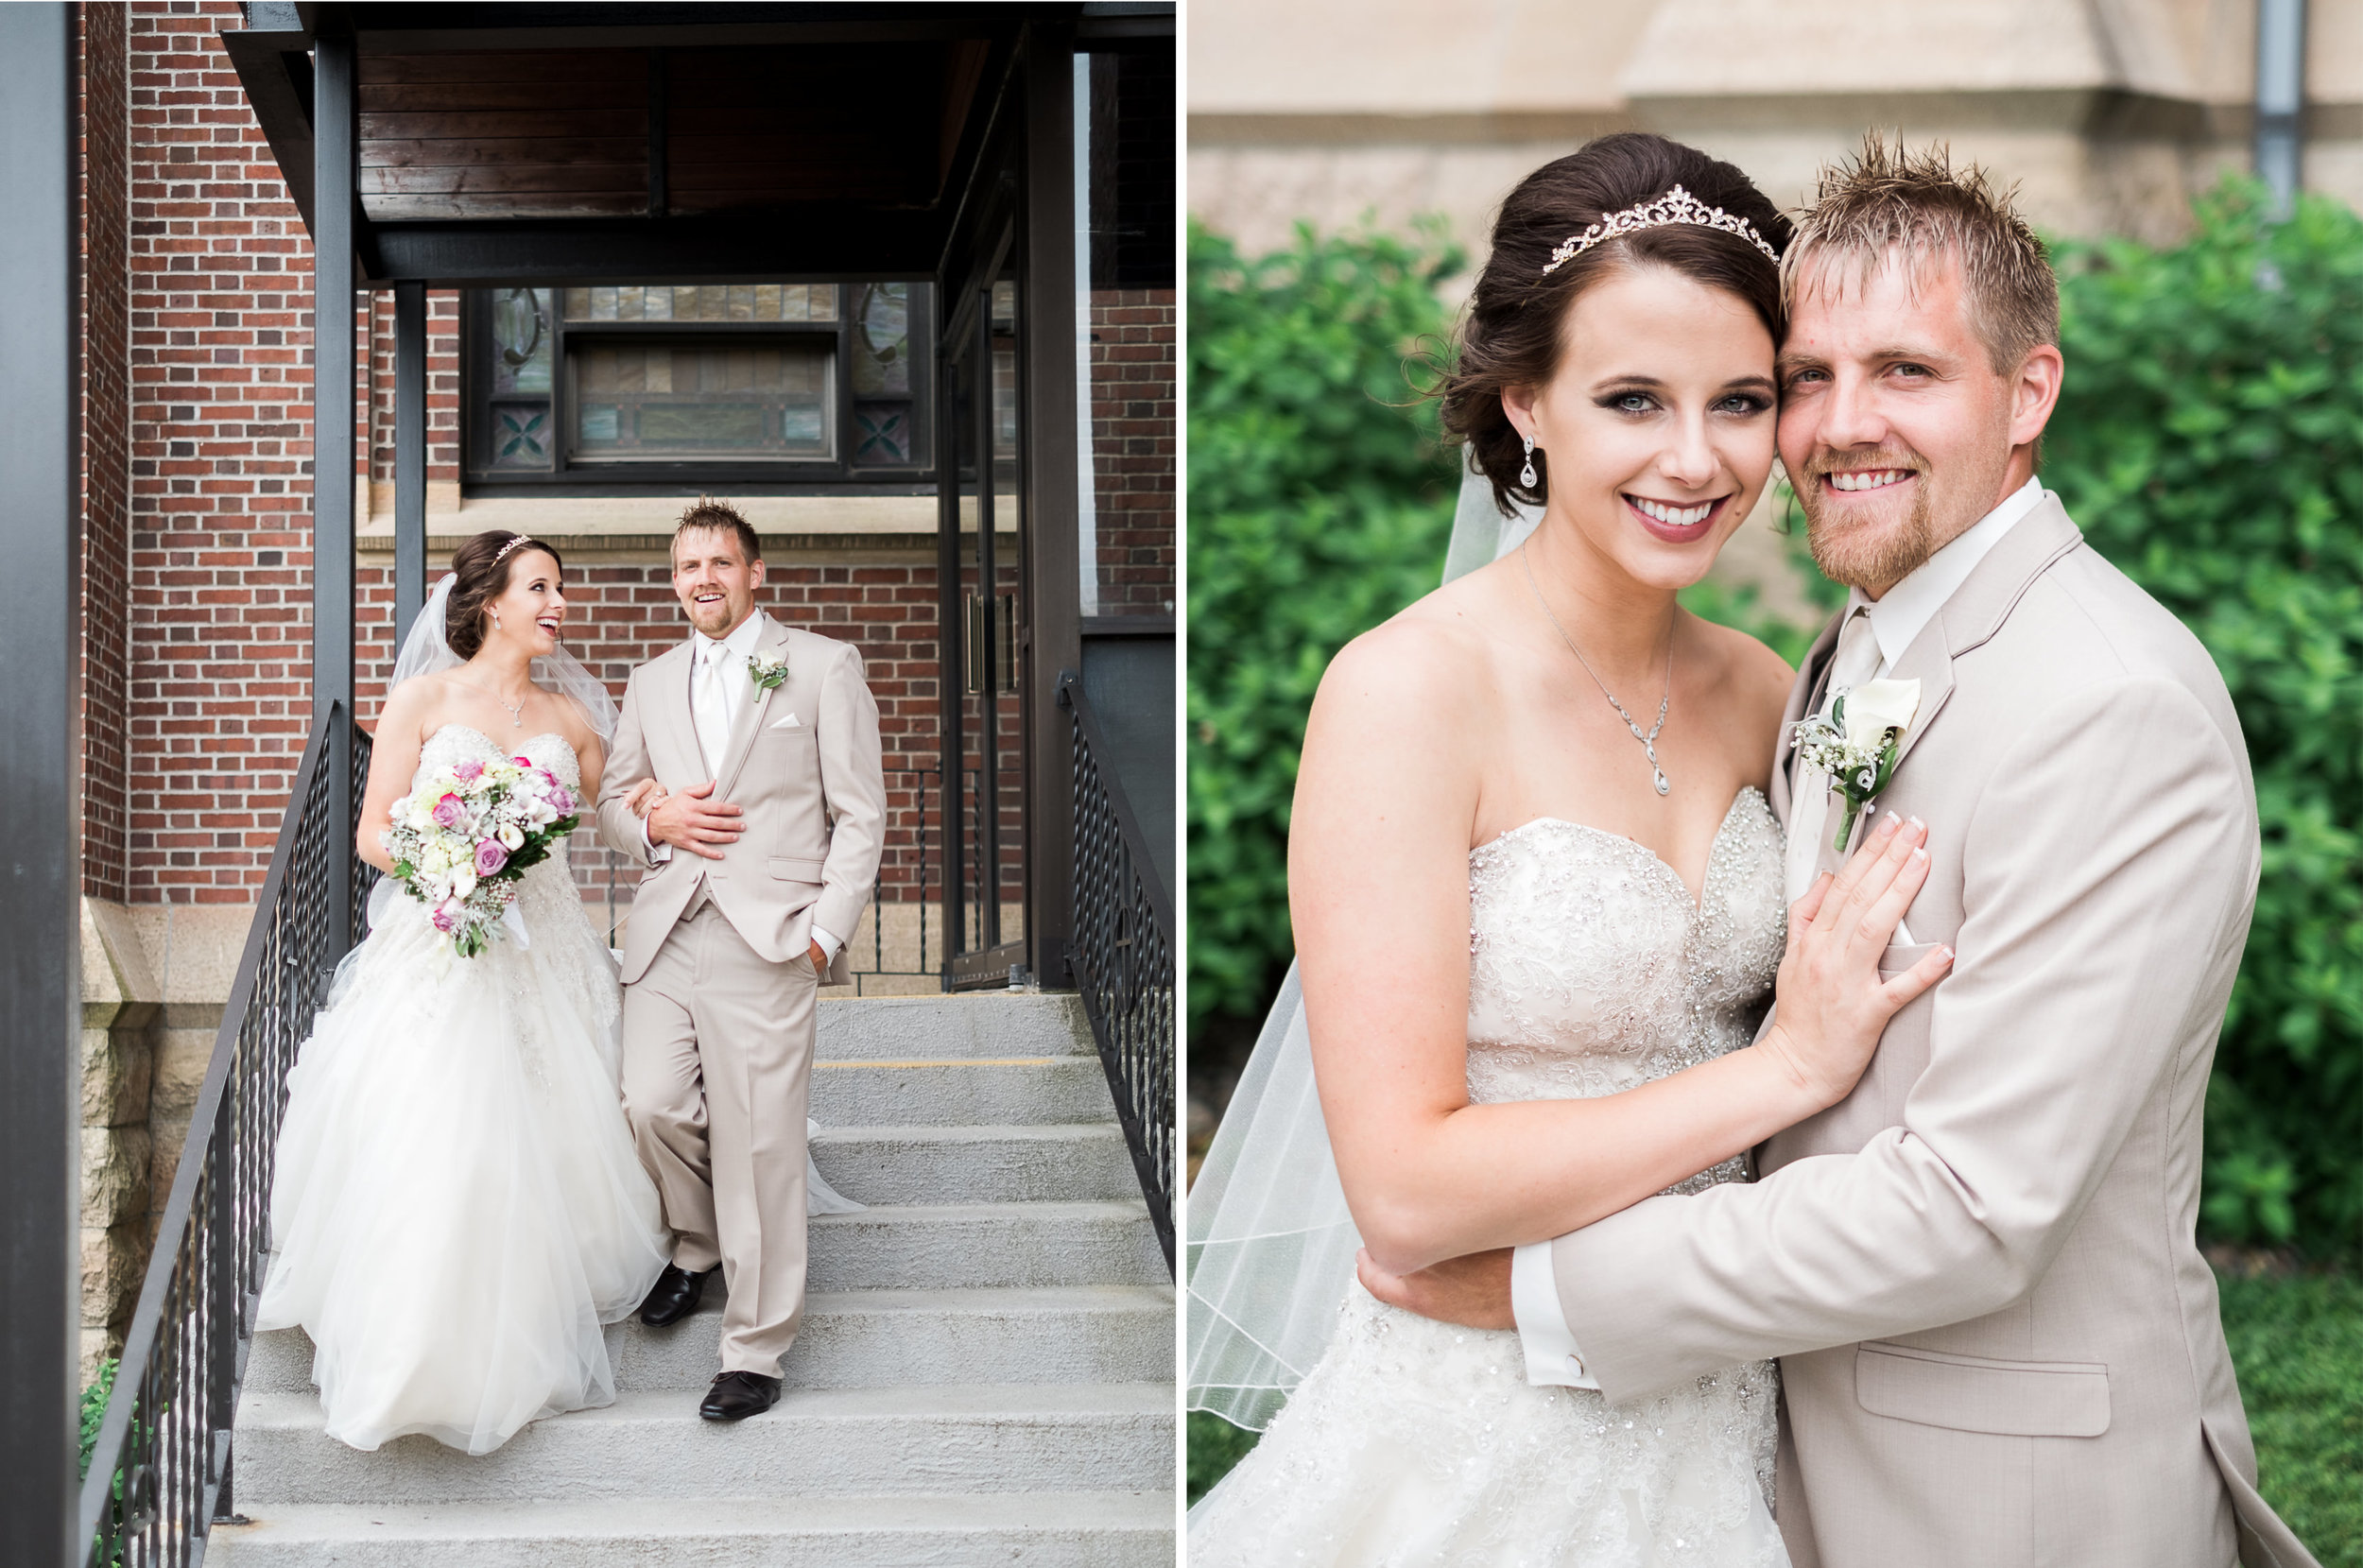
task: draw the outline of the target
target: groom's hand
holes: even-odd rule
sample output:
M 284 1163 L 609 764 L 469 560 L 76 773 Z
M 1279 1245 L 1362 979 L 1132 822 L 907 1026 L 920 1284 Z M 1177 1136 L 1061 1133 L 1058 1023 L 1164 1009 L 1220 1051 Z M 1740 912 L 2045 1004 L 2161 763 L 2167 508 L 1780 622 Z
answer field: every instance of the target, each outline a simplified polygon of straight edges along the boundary
M 1498 1249 L 1454 1258 L 1405 1276 L 1388 1272 L 1375 1264 L 1366 1249 L 1356 1252 L 1357 1276 L 1365 1288 L 1378 1301 L 1420 1316 L 1476 1329 L 1508 1330 L 1516 1328 L 1511 1303 L 1511 1249 Z
M 716 784 L 713 780 L 664 797 L 647 816 L 649 838 L 654 842 L 664 842 L 709 859 L 722 859 L 726 849 L 739 838 L 743 831 L 741 808 L 733 802 L 710 801 Z

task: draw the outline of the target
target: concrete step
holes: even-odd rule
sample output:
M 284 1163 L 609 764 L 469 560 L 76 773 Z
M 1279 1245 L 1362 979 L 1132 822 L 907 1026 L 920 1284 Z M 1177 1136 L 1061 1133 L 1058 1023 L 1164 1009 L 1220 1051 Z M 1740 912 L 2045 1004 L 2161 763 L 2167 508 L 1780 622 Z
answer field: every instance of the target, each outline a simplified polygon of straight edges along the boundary
M 1055 1200 L 1116 1200 L 1139 1194 L 1139 1184 L 1120 1129 L 1113 1121 L 1057 1126 L 923 1128 L 903 1126 L 826 1128 L 811 1143 L 812 1155 L 828 1183 L 848 1198 L 869 1204 L 930 1204 Z
M 1127 1201 L 1061 1202 L 878 1207 L 853 1214 L 814 1216 L 809 1222 L 808 1289 L 814 1292 L 1109 1284 L 1155 1285 L 1172 1283 L 1141 1198 Z
M 821 1060 L 1093 1055 L 1095 1050 L 1079 997 L 1072 993 L 978 992 L 949 995 L 827 999 L 819 1002 L 817 1057 Z
M 214 1526 L 207 1559 L 244 1568 L 652 1568 L 693 1562 L 703 1568 L 909 1568 L 1019 1561 L 1030 1568 L 1169 1568 L 1177 1559 L 1170 1489 L 1145 1492 L 1044 1492 L 990 1495 L 599 1501 L 402 1505 L 238 1506 L 254 1523 Z
M 1171 1286 L 1097 1286 L 1025 1289 L 888 1290 L 813 1294 L 798 1339 L 784 1361 L 783 1377 L 790 1388 L 844 1388 L 937 1384 L 1152 1382 L 1172 1376 L 1175 1302 Z M 699 1314 L 668 1329 L 651 1329 L 631 1318 L 607 1327 L 606 1345 L 620 1390 L 702 1389 L 717 1371 L 721 1291 L 710 1288 Z M 257 1335 L 250 1353 L 244 1387 L 260 1393 L 311 1391 L 312 1343 L 300 1329 Z
M 234 1442 L 234 1493 L 241 1511 L 266 1518 L 275 1505 L 334 1502 L 340 1505 L 597 1499 L 868 1496 L 873 1494 L 1088 1490 L 1171 1492 L 1178 1426 L 1171 1382 L 1075 1386 L 975 1386 L 790 1392 L 768 1413 L 733 1424 L 702 1421 L 691 1389 L 625 1393 L 611 1406 L 533 1422 L 491 1455 L 474 1458 L 423 1437 L 400 1438 L 373 1454 L 355 1451 L 325 1436 L 319 1402 L 307 1393 L 250 1391 L 241 1398 Z
M 912 1051 L 906 1042 L 904 1054 L 892 1057 L 838 1059 L 822 1050 L 812 1073 L 810 1115 L 825 1127 L 941 1126 L 1020 1126 L 1113 1122 L 1113 1105 L 1104 1073 L 1095 1056 L 1060 1056 L 1039 1051 L 1005 1057 L 938 1057 Z M 886 1002 L 856 1002 L 845 1006 L 884 1007 Z

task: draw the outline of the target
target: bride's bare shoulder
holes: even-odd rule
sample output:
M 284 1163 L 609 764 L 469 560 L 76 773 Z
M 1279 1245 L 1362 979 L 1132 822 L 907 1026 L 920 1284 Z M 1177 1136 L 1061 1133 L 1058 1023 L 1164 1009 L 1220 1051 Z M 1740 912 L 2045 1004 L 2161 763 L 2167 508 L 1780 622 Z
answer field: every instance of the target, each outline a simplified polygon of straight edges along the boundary
M 1315 727 L 1324 729 L 1382 716 L 1384 732 L 1398 739 L 1423 734 L 1441 738 L 1466 726 L 1487 704 L 1493 639 L 1487 633 L 1482 605 L 1464 590 L 1466 578 L 1435 591 L 1346 645 L 1331 663 L 1322 679 L 1315 705 Z

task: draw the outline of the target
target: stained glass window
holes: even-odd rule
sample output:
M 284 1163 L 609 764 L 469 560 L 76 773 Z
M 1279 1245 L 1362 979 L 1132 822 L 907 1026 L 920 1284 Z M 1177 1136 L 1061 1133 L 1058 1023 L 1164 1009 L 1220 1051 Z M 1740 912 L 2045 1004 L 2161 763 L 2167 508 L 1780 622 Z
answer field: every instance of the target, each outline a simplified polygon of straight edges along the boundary
M 913 450 L 912 374 L 910 338 L 910 284 L 882 283 L 855 285 L 851 315 L 851 366 L 854 409 L 854 463 L 859 464 L 898 464 L 910 462 Z
M 550 479 L 620 486 L 681 482 L 684 463 L 711 473 L 714 481 L 785 485 L 923 481 L 929 460 L 933 301 L 928 284 L 911 282 L 608 284 L 548 289 L 505 288 L 475 291 L 469 297 L 466 378 L 470 480 L 501 483 Z
M 554 336 L 549 317 L 550 290 L 509 288 L 492 291 L 489 331 L 491 342 L 490 460 L 495 469 L 544 473 L 552 467 L 551 395 L 553 384 Z
M 826 458 L 832 455 L 829 396 L 833 342 L 757 338 L 720 346 L 590 340 L 569 350 L 574 420 L 572 456 L 580 461 L 659 460 L 719 457 L 759 460 Z

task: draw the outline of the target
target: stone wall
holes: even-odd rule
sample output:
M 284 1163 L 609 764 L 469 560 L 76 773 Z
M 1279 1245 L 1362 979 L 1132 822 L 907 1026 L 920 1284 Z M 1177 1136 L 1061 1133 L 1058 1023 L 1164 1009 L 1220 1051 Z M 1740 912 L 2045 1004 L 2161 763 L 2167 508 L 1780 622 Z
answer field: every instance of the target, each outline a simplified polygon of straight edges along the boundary
M 1637 128 L 1672 135 L 1738 163 L 1782 204 L 1804 200 L 1819 164 L 1845 153 L 1870 126 L 1899 129 L 1912 142 L 1940 141 L 2020 185 L 2025 210 L 2052 232 L 2169 237 L 2184 226 L 2189 197 L 2227 167 L 2246 169 L 2252 124 L 2255 0 L 1298 0 L 1281 9 L 1244 0 L 1191 0 L 1188 194 L 1192 213 L 1256 250 L 1283 245 L 1300 217 L 1332 229 L 1371 217 L 1390 228 L 1433 212 L 1479 257 L 1497 201 L 1523 174 L 1603 131 Z M 2307 184 L 2363 205 L 2363 6 L 2309 7 Z

